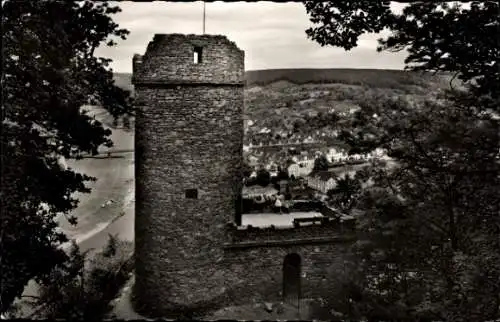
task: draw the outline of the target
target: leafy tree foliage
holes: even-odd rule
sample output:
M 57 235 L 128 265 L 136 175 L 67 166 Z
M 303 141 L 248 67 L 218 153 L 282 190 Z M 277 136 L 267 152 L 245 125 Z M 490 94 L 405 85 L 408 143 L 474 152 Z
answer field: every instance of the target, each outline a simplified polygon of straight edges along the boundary
M 400 15 L 390 10 L 390 1 L 373 1 L 339 2 L 330 1 L 326 2 L 304 1 L 306 9 L 314 26 L 306 30 L 307 36 L 323 46 L 328 45 L 337 46 L 349 50 L 356 47 L 360 36 L 366 33 L 377 33 L 386 28 L 393 32 L 388 38 L 379 40 L 378 50 L 397 51 L 407 49 L 409 53 L 405 61 L 407 68 L 415 70 L 452 72 L 460 79 L 470 85 L 476 94 L 491 95 L 493 99 L 498 99 L 500 70 L 499 65 L 500 47 L 496 35 L 499 31 L 500 25 L 498 16 L 499 6 L 497 1 L 472 1 L 469 10 L 458 3 L 470 1 L 438 2 L 410 2 Z
M 390 11 L 389 1 L 321 2 L 305 1 L 306 8 L 316 26 L 307 30 L 308 36 L 322 45 L 332 45 L 350 49 L 355 47 L 360 35 L 388 28 L 392 33 L 388 38 L 379 40 L 379 50 L 408 50 L 407 69 L 451 72 L 467 86 L 465 91 L 453 89 L 445 94 L 420 102 L 389 98 L 363 104 L 343 130 L 341 138 L 352 147 L 351 152 L 369 152 L 378 147 L 385 149 L 393 161 L 375 162 L 368 172 L 373 184 L 362 191 L 355 206 L 365 212 L 358 222 L 364 237 L 356 246 L 357 266 L 361 271 L 356 282 L 358 295 L 351 297 L 358 314 L 376 319 L 399 318 L 423 318 L 454 321 L 484 320 L 498 317 L 500 300 L 499 213 L 499 131 L 497 119 L 492 112 L 499 112 L 499 44 L 496 35 L 499 30 L 499 4 L 493 1 L 471 2 L 470 8 L 441 2 L 411 2 L 400 15 Z
M 129 116 L 124 116 L 123 119 L 123 125 L 125 129 L 129 130 L 131 129 L 130 118 Z
M 268 186 L 271 182 L 271 177 L 270 172 L 265 169 L 260 169 L 257 171 L 256 182 L 257 184 L 264 187 Z
M 321 155 L 314 160 L 313 172 L 322 171 L 327 171 L 329 167 L 329 163 L 326 157 L 327 156 Z
M 278 171 L 277 178 L 278 181 L 283 180 L 288 180 L 289 178 L 289 176 L 287 170 L 280 167 L 279 167 Z
M 117 249 L 118 239 L 116 234 L 114 235 L 108 234 L 108 242 L 105 248 L 102 253 L 104 257 L 110 257 L 115 255 L 117 251 Z
M 305 115 L 304 120 L 305 124 L 302 130 L 309 131 L 314 131 L 329 126 L 335 126 L 340 119 L 338 114 L 333 112 L 327 113 L 320 112 L 314 116 Z
M 357 199 L 358 195 L 361 191 L 361 185 L 360 181 L 353 177 L 348 174 L 344 176 L 336 179 L 336 186 L 332 189 L 330 189 L 327 193 L 330 202 L 338 209 L 342 211 L 347 211 L 351 210 L 355 203 Z
M 100 145 L 111 146 L 110 131 L 103 128 L 102 124 L 81 110 L 81 106 L 88 103 L 99 103 L 116 116 L 130 111 L 128 93 L 115 86 L 109 68 L 110 59 L 94 57 L 95 49 L 102 43 L 113 46 L 115 37 L 124 39 L 129 32 L 118 27 L 111 18 L 112 14 L 119 12 L 120 8 L 109 5 L 106 1 L 97 2 L 87 1 L 76 2 L 52 1 L 2 1 L 2 46 L 2 95 L 2 131 L 1 138 L 2 170 L 1 263 L 1 282 L 2 287 L 0 311 L 4 312 L 21 293 L 29 280 L 35 278 L 40 282 L 49 277 L 53 268 L 64 264 L 69 257 L 58 247 L 67 240 L 64 234 L 56 232 L 57 224 L 54 220 L 57 214 L 64 214 L 76 225 L 76 219 L 68 214 L 79 204 L 72 194 L 76 192 L 90 192 L 84 182 L 95 179 L 60 165 L 61 158 L 71 158 L 83 152 L 96 154 Z
M 394 160 L 391 167 L 381 164 L 375 164 L 371 171 L 374 184 L 358 201 L 358 206 L 366 212 L 359 226 L 370 238 L 360 249 L 360 258 L 364 258 L 367 271 L 387 271 L 389 266 L 392 272 L 391 281 L 386 281 L 386 286 L 404 303 L 412 296 L 410 308 L 424 315 L 454 320 L 458 316 L 470 319 L 492 317 L 498 313 L 499 267 L 500 259 L 497 253 L 499 228 L 498 223 L 499 186 L 498 173 L 498 127 L 496 122 L 477 115 L 472 107 L 459 105 L 454 102 L 427 102 L 418 108 L 406 106 L 400 101 L 396 104 L 381 104 L 377 109 L 379 117 L 368 119 L 373 111 L 366 108 L 358 114 L 353 123 L 359 122 L 364 117 L 363 125 L 358 125 L 351 135 L 352 143 L 359 147 L 376 145 L 385 148 Z M 417 292 L 406 289 L 396 280 L 408 272 L 418 272 L 418 276 L 412 281 L 420 285 L 420 294 L 425 294 L 417 301 L 414 297 Z M 359 139 L 363 130 L 371 133 L 370 139 Z M 395 301 L 393 296 L 388 302 Z M 372 131 L 377 127 L 378 133 Z
M 126 281 L 133 266 L 133 260 L 130 256 L 133 248 L 131 243 L 120 240 L 110 234 L 108 243 L 103 251 L 90 257 L 88 252 L 81 253 L 77 245 L 73 242 L 69 253 L 69 260 L 62 266 L 52 270 L 49 278 L 50 282 L 42 287 L 40 293 L 40 302 L 42 309 L 37 315 L 41 318 L 72 320 L 90 320 L 94 321 L 101 320 L 110 308 L 110 301 L 116 297 L 118 291 Z
M 73 240 L 69 252 L 68 259 L 64 264 L 52 270 L 47 278 L 51 283 L 41 288 L 40 295 L 41 303 L 44 307 L 44 313 L 47 317 L 60 318 L 59 314 L 62 312 L 66 317 L 79 319 L 83 319 L 83 312 L 82 308 L 88 300 L 85 297 L 85 263 L 86 253 L 81 253 L 77 244 Z
M 248 163 L 244 162 L 242 168 L 243 179 L 244 178 L 249 178 L 253 171 L 253 169 Z

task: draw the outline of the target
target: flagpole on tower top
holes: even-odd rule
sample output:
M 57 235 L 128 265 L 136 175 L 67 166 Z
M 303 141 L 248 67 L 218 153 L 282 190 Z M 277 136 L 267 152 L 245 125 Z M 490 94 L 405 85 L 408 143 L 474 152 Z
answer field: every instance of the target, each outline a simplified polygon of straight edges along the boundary
M 205 34 L 205 1 L 203 1 L 203 34 Z

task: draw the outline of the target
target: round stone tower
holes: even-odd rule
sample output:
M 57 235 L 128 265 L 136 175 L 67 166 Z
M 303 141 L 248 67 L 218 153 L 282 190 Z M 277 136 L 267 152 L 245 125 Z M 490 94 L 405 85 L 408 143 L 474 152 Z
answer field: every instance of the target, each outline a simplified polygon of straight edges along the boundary
M 242 164 L 243 122 L 244 52 L 224 36 L 204 35 L 156 34 L 143 56 L 135 55 L 133 59 L 133 83 L 135 87 L 137 109 L 135 139 L 136 187 L 135 254 L 136 258 L 134 294 L 136 311 L 149 316 L 167 316 L 183 310 L 209 305 L 210 301 L 224 293 L 224 274 L 217 264 L 223 257 L 222 245 L 225 241 L 225 225 L 230 222 L 239 222 L 239 199 L 242 187 L 241 168 Z

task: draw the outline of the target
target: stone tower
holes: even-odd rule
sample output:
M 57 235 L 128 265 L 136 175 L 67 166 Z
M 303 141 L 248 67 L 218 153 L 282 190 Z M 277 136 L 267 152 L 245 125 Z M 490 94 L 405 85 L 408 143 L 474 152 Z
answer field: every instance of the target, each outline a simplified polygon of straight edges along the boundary
M 137 105 L 135 140 L 136 188 L 135 249 L 136 259 L 136 277 L 134 289 L 136 310 L 150 316 L 166 316 L 179 310 L 202 305 L 224 293 L 224 275 L 217 267 L 224 254 L 222 246 L 226 239 L 225 229 L 226 223 L 239 221 L 238 201 L 241 194 L 242 182 L 241 175 L 243 136 L 243 122 L 244 52 L 224 36 L 211 35 L 156 34 L 143 56 L 135 55 L 133 59 L 133 76 Z

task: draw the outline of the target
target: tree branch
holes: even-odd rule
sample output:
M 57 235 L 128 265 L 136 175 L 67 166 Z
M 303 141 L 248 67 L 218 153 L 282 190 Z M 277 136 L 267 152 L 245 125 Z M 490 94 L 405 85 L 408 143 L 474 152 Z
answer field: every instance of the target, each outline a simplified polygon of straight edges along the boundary
M 420 143 L 418 143 L 415 137 L 414 133 L 412 129 L 409 129 L 408 131 L 410 135 L 412 143 L 414 144 L 417 149 L 428 161 L 434 165 L 436 171 L 437 170 L 442 170 L 442 167 L 427 154 Z

